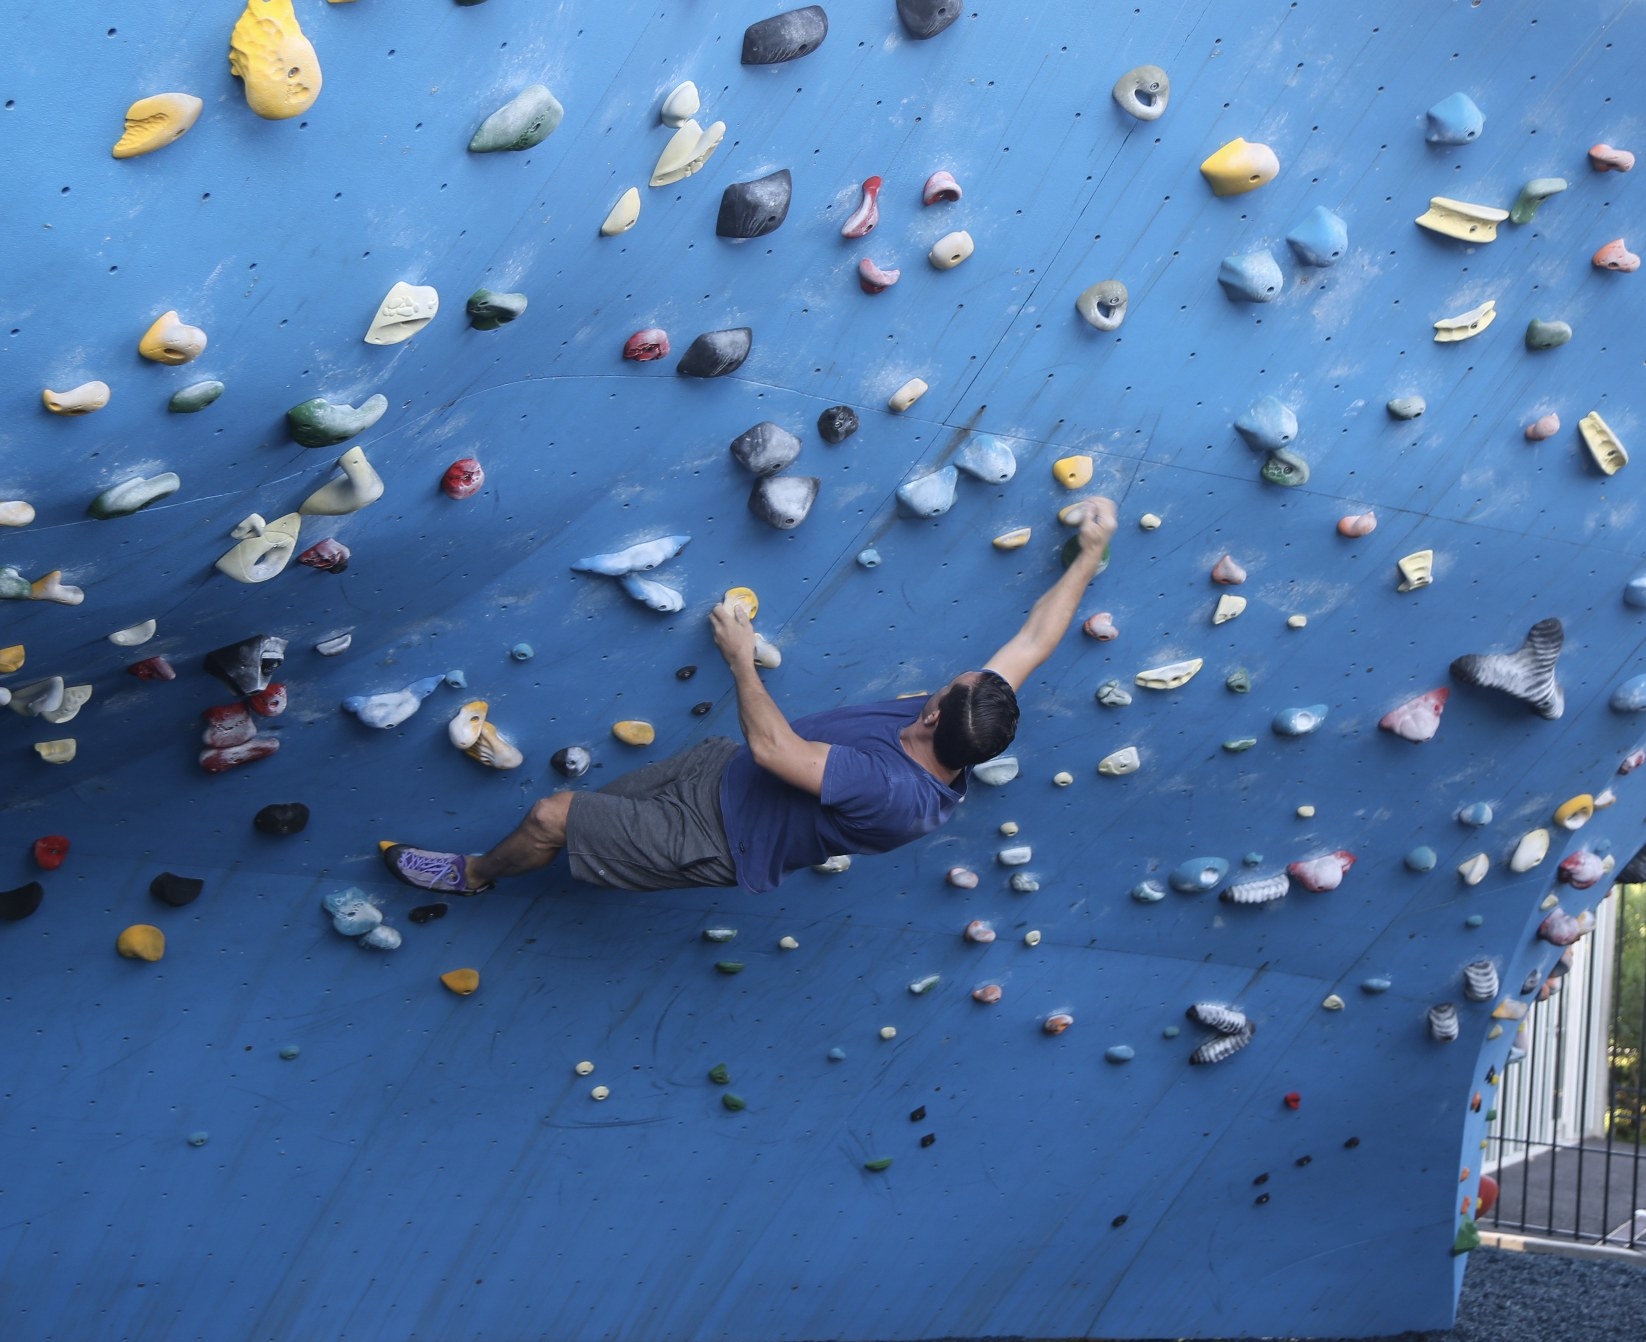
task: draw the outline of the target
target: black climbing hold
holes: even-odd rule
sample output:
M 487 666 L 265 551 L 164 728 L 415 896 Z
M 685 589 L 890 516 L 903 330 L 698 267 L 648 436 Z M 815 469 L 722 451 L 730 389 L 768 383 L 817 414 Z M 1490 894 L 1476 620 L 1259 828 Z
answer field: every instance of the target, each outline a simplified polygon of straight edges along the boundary
M 282 664 L 286 647 L 286 639 L 266 635 L 256 635 L 237 643 L 216 649 L 206 655 L 204 665 L 206 670 L 222 679 L 242 694 L 250 695 L 267 688 L 274 673 Z
M 162 872 L 150 884 L 150 894 L 162 902 L 173 907 L 182 907 L 194 901 L 203 890 L 203 880 L 181 876 L 168 872 Z
M 513 293 L 499 293 L 482 288 L 474 292 L 467 301 L 466 310 L 472 327 L 477 330 L 486 331 L 494 330 L 514 320 L 524 312 L 528 304 L 525 294 Z
M 729 450 L 737 463 L 757 476 L 771 475 L 792 464 L 800 454 L 802 443 L 796 435 L 770 421 L 762 421 L 747 430 L 732 441 Z
M 859 417 L 850 406 L 838 405 L 825 409 L 819 416 L 817 426 L 820 437 L 827 443 L 834 445 L 840 443 L 857 431 L 860 426 Z
M 413 923 L 422 924 L 444 917 L 448 908 L 445 903 L 414 907 L 407 915 Z
M 793 476 L 768 476 L 757 481 L 751 491 L 748 502 L 749 511 L 776 529 L 793 529 L 804 521 L 817 497 L 821 481 L 815 477 Z
M 309 809 L 304 803 L 278 803 L 265 806 L 256 813 L 253 823 L 256 829 L 271 836 L 284 837 L 298 833 L 306 827 L 309 819 Z
M 569 746 L 556 751 L 551 757 L 551 766 L 565 777 L 574 779 L 583 776 L 588 770 L 591 764 L 591 756 L 586 748 L 579 746 Z
M 28 917 L 36 911 L 43 899 L 44 887 L 35 880 L 10 891 L 0 892 L 0 921 L 19 921 Z
M 1311 1163 L 1312 1157 L 1308 1155 L 1304 1155 L 1295 1162 L 1298 1167 L 1305 1167 Z
M 909 1116 L 910 1121 L 918 1123 L 926 1117 L 926 1110 L 924 1106 L 920 1106 L 911 1112 Z
M 694 665 L 688 665 L 678 668 L 674 674 L 678 680 L 685 681 L 692 679 L 695 675 L 698 668 Z
M 708 1071 L 708 1079 L 715 1084 L 723 1085 L 728 1084 L 730 1079 L 728 1067 L 723 1063 L 718 1063 Z
M 808 55 L 821 45 L 828 32 L 827 14 L 821 6 L 813 5 L 776 15 L 752 24 L 745 30 L 741 58 L 743 65 L 760 65 L 781 63 Z
M 1353 1149 L 1359 1146 L 1361 1140 L 1356 1136 L 1352 1136 L 1345 1141 L 1344 1145 L 1346 1149 Z
M 1270 1194 L 1264 1193 L 1258 1196 L 1255 1200 L 1256 1205 L 1266 1205 L 1270 1199 Z
M 922 1136 L 919 1144 L 922 1149 L 927 1148 L 934 1144 L 936 1140 L 935 1133 L 927 1133 Z
M 1127 1222 L 1128 1218 L 1127 1214 L 1120 1214 L 1113 1218 L 1110 1225 L 1115 1228 L 1120 1228 Z
M 1268 1181 L 1269 1177 L 1268 1173 L 1262 1173 L 1254 1178 L 1253 1182 L 1254 1186 L 1260 1186 L 1264 1184 Z
M 692 707 L 691 711 L 694 716 L 701 716 L 705 715 L 712 710 L 713 706 L 712 701 L 703 701 L 696 704 Z
M 695 338 L 677 364 L 677 374 L 701 378 L 712 378 L 726 375 L 738 369 L 746 359 L 752 347 L 752 328 L 740 327 L 702 333 Z
M 764 177 L 730 184 L 723 192 L 716 223 L 716 232 L 719 237 L 734 239 L 758 238 L 774 231 L 784 222 L 789 209 L 792 191 L 792 175 L 786 167 Z
M 962 10 L 958 0 L 897 0 L 896 5 L 898 16 L 911 36 L 917 39 L 926 39 L 941 33 L 959 17 Z

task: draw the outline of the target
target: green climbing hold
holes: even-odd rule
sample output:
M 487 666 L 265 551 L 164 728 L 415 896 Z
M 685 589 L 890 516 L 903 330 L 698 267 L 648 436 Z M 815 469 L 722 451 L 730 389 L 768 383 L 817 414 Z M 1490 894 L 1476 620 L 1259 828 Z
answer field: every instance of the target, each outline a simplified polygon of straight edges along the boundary
M 545 85 L 537 84 L 529 87 L 503 107 L 486 118 L 474 134 L 468 146 L 469 152 L 480 153 L 526 150 L 542 142 L 560 125 L 564 114 L 564 108 Z
M 1530 222 L 1535 216 L 1540 205 L 1552 196 L 1568 189 L 1568 182 L 1561 177 L 1532 179 L 1525 184 L 1509 214 L 1509 219 L 1518 224 Z
M 710 1069 L 707 1074 L 710 1081 L 716 1084 L 723 1085 L 728 1084 L 730 1079 L 729 1072 L 726 1064 L 720 1062 Z
M 1251 688 L 1251 680 L 1249 672 L 1244 667 L 1237 667 L 1225 680 L 1226 687 L 1233 692 L 1243 694 L 1249 692 Z
M 889 1157 L 883 1157 L 865 1162 L 863 1168 L 868 1171 L 875 1172 L 881 1172 L 889 1168 L 893 1164 L 893 1159 Z
M 225 390 L 224 382 L 216 380 L 205 380 L 185 386 L 171 396 L 168 403 L 168 410 L 174 413 L 194 413 L 213 403 Z
M 1534 318 L 1528 325 L 1525 336 L 1525 345 L 1528 350 L 1543 350 L 1557 347 L 1571 340 L 1573 333 L 1569 324 L 1562 321 L 1545 321 Z
M 475 291 L 467 301 L 466 308 L 472 329 L 484 331 L 494 330 L 513 321 L 524 313 L 528 305 L 527 296 L 519 293 L 498 293 L 482 288 Z
M 720 974 L 733 975 L 742 972 L 745 967 L 744 962 L 734 961 L 717 961 L 715 967 Z
M 168 472 L 148 478 L 135 477 L 104 490 L 94 497 L 87 509 L 88 516 L 98 519 L 108 519 L 130 515 L 175 492 L 180 488 L 180 478 L 174 473 Z
M 1458 1255 L 1469 1252 L 1479 1247 L 1481 1242 L 1478 1227 L 1473 1219 L 1465 1219 L 1460 1226 L 1452 1248 L 1453 1255 Z
M 290 408 L 287 412 L 288 423 L 293 439 L 306 448 L 317 448 L 339 444 L 363 432 L 377 422 L 389 407 L 386 397 L 376 393 L 358 407 L 332 403 L 320 398 L 313 398 Z
M 1261 472 L 1262 478 L 1269 483 L 1284 487 L 1296 487 L 1306 484 L 1310 477 L 1310 470 L 1306 461 L 1299 455 L 1283 448 L 1270 451 Z
M 743 1111 L 747 1106 L 747 1102 L 740 1096 L 732 1092 L 726 1092 L 722 1097 L 721 1101 L 724 1108 L 729 1111 L 736 1112 Z

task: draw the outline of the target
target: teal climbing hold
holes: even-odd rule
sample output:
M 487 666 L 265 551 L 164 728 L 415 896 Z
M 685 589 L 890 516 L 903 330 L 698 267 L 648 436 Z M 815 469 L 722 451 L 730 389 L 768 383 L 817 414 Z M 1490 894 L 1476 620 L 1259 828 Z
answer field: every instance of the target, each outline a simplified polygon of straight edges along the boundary
M 1484 130 L 1484 114 L 1467 94 L 1458 92 L 1443 99 L 1430 108 L 1427 114 L 1426 140 L 1431 144 L 1460 145 L 1474 142 Z
M 469 152 L 480 153 L 526 150 L 542 142 L 560 125 L 564 115 L 563 107 L 546 86 L 534 83 L 507 104 L 486 118 L 473 134 L 468 146 Z
M 1348 232 L 1344 220 L 1325 206 L 1315 206 L 1286 237 L 1286 242 L 1302 264 L 1320 267 L 1328 267 L 1335 264 L 1342 256 L 1348 245 Z
M 1226 859 L 1214 856 L 1188 859 L 1173 870 L 1169 878 L 1172 888 L 1182 893 L 1193 894 L 1206 893 L 1217 888 L 1227 874 L 1229 865 Z
M 172 395 L 168 402 L 168 410 L 174 413 L 194 413 L 208 406 L 221 396 L 225 388 L 224 382 L 208 379 L 188 385 Z
M 1110 1046 L 1105 1052 L 1105 1057 L 1109 1062 L 1118 1064 L 1131 1061 L 1135 1056 L 1135 1052 L 1132 1047 L 1124 1044 Z
M 1229 300 L 1259 303 L 1268 303 L 1278 297 L 1284 286 L 1284 276 L 1273 256 L 1266 249 L 1251 253 L 1227 257 L 1221 262 L 1217 279 Z
M 1421 845 L 1409 851 L 1404 858 L 1405 865 L 1412 871 L 1421 873 L 1433 870 L 1438 860 L 1436 852 L 1430 847 L 1426 845 Z

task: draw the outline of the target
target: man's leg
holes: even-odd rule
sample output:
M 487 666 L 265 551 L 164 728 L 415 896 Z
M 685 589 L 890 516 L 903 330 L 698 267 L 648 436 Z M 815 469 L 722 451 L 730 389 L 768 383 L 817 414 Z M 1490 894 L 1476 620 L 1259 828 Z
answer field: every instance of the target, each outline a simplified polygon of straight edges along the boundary
M 567 813 L 574 793 L 562 792 L 536 801 L 518 827 L 484 855 L 467 855 L 386 843 L 380 845 L 383 861 L 398 878 L 409 884 L 441 893 L 474 894 L 490 888 L 497 879 L 521 874 L 547 866 L 565 845 Z

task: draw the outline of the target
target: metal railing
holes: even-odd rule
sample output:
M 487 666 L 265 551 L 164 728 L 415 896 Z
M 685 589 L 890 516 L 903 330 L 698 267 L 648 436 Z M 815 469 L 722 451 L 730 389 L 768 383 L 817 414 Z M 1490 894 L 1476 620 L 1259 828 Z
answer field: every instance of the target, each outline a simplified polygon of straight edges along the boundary
M 1526 1056 L 1505 1068 L 1496 1092 L 1496 1114 L 1489 1126 L 1485 1169 L 1500 1185 L 1497 1206 L 1479 1222 L 1484 1228 L 1646 1251 L 1646 1065 L 1642 1058 L 1646 1018 L 1646 886 L 1615 887 L 1596 909 L 1596 931 L 1567 949 L 1564 975 L 1550 980 L 1548 997 L 1533 1006 L 1515 1042 Z

